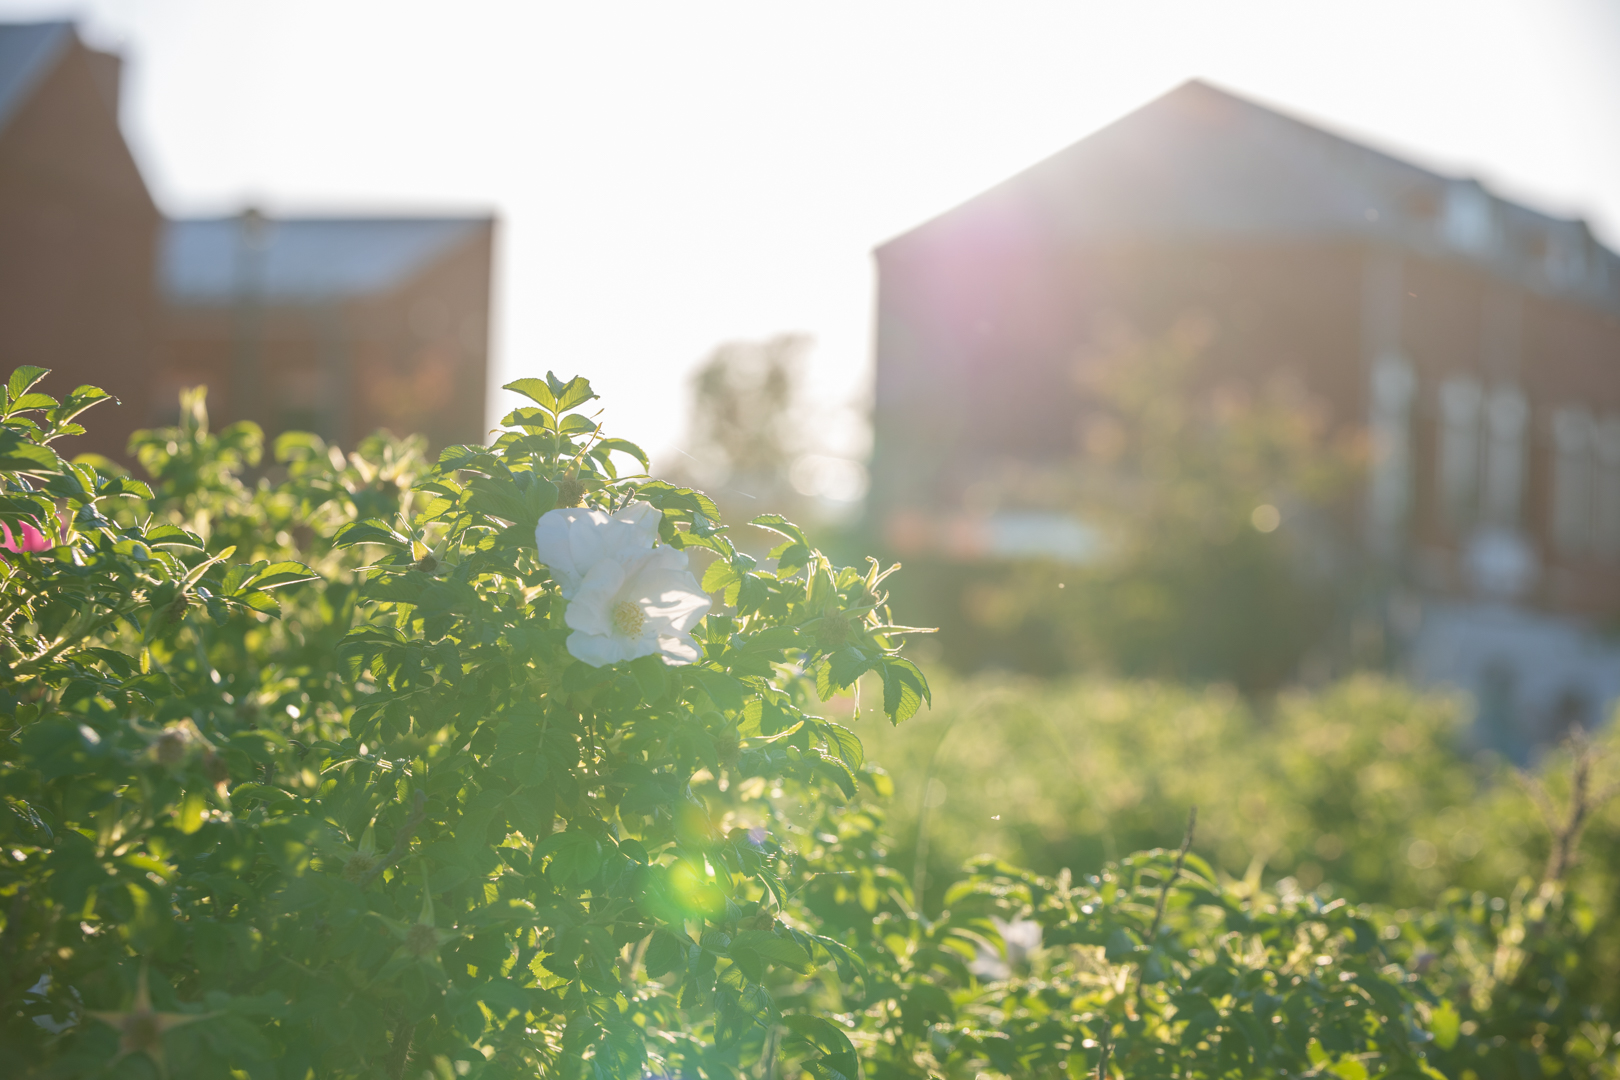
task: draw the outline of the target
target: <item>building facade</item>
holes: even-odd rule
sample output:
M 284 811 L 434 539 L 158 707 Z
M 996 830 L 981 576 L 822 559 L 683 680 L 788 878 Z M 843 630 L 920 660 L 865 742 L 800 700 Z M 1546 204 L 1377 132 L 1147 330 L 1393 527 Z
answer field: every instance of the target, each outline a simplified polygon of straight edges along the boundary
M 433 446 L 484 441 L 493 218 L 319 218 L 269 219 L 250 213 L 230 218 L 170 221 L 161 247 L 160 282 L 164 306 L 161 342 L 146 406 L 154 423 L 174 412 L 180 387 L 208 385 L 212 415 L 255 421 L 269 433 L 306 429 L 347 447 L 379 427 L 401 434 L 424 433 Z
M 88 435 L 62 443 L 64 451 L 124 457 L 131 432 L 173 420 L 181 387 L 206 384 L 214 423 L 255 420 L 270 435 L 300 427 L 347 446 L 376 429 L 425 434 L 434 446 L 484 440 L 494 228 L 492 216 L 271 219 L 252 211 L 230 218 L 165 221 L 157 210 L 118 128 L 118 58 L 84 47 L 70 22 L 0 25 L 0 369 L 32 363 L 52 370 L 43 389 L 61 394 L 85 382 L 103 387 L 119 400 L 91 413 Z
M 30 364 L 53 369 L 47 388 L 61 393 L 85 383 L 101 386 L 123 401 L 141 400 L 157 346 L 159 307 L 153 275 L 162 222 L 118 126 L 119 59 L 87 48 L 68 23 L 0 25 L 0 369 Z M 142 410 L 104 405 L 95 410 L 95 433 L 78 448 L 119 455 L 131 432 L 145 423 Z
M 1507 696 L 1520 725 L 1557 727 L 1549 715 L 1594 715 L 1620 693 L 1617 655 L 1587 633 L 1620 617 L 1620 260 L 1583 225 L 1505 201 L 1470 179 L 1441 176 L 1195 81 L 878 250 L 879 297 L 872 506 L 884 508 L 877 524 L 901 552 L 918 537 L 974 534 L 983 554 L 1017 546 L 1017 506 L 975 520 L 969 492 L 982 476 L 1074 457 L 1087 398 L 1085 367 L 1120 326 L 1149 339 L 1194 316 L 1212 329 L 1200 365 L 1211 381 L 1257 381 L 1283 372 L 1327 405 L 1333 425 L 1365 434 L 1372 451 L 1355 524 L 1365 549 L 1423 601 L 1405 652 L 1418 675 Z M 1592 646 L 1546 687 L 1522 658 L 1562 649 L 1549 643 L 1573 631 Z

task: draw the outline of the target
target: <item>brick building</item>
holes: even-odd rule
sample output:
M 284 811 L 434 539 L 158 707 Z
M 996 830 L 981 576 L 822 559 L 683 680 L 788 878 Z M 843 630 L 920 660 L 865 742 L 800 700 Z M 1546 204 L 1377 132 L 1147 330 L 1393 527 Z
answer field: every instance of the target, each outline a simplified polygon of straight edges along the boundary
M 101 386 L 126 401 L 139 400 L 157 351 L 158 309 L 153 273 L 162 221 L 118 127 L 119 58 L 86 48 L 68 23 L 0 25 L 0 369 L 31 363 L 54 370 L 46 388 L 63 392 L 85 382 Z M 139 409 L 102 406 L 95 413 L 96 449 L 117 453 L 147 417 Z
M 0 369 L 30 363 L 53 369 L 44 389 L 62 392 L 87 382 L 107 388 L 122 404 L 96 408 L 86 436 L 63 449 L 122 457 L 131 431 L 172 420 L 181 386 L 207 384 L 212 421 L 255 420 L 271 435 L 296 426 L 348 445 L 381 426 L 399 434 L 424 433 L 435 446 L 483 440 L 494 222 L 490 216 L 269 219 L 251 211 L 233 218 L 163 221 L 119 132 L 117 111 L 119 60 L 83 46 L 70 22 L 0 26 Z
M 253 419 L 269 432 L 306 429 L 347 447 L 376 428 L 427 435 L 433 446 L 483 441 L 493 220 L 486 218 L 309 218 L 269 220 L 252 213 L 232 218 L 173 221 L 166 226 L 159 265 L 164 308 L 160 353 L 147 403 L 155 420 L 174 410 L 181 386 L 209 385 L 211 413 L 231 419 Z
M 1424 602 L 1407 654 L 1418 674 L 1495 695 L 1520 726 L 1551 725 L 1550 712 L 1590 713 L 1620 693 L 1620 660 L 1585 630 L 1620 617 L 1620 260 L 1582 224 L 1505 201 L 1472 180 L 1440 175 L 1193 81 L 988 192 L 881 247 L 872 503 L 899 547 L 925 532 L 905 525 L 927 519 L 929 535 L 978 535 L 980 552 L 1074 548 L 1074 534 L 1015 505 L 977 512 L 965 498 L 980 477 L 1072 458 L 1087 392 L 1075 373 L 1110 329 L 1123 325 L 1150 339 L 1194 311 L 1214 328 L 1201 364 L 1216 378 L 1242 380 L 1288 371 L 1328 405 L 1337 424 L 1365 429 L 1375 450 L 1357 515 L 1365 548 Z

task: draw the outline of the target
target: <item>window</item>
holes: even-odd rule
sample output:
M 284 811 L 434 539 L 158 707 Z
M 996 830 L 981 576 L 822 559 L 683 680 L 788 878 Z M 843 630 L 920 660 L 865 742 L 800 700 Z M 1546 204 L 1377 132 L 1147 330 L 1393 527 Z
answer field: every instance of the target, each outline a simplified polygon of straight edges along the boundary
M 1368 523 L 1370 539 L 1375 549 L 1388 553 L 1398 546 L 1410 501 L 1410 468 L 1411 454 L 1410 419 L 1415 377 L 1410 364 L 1398 354 L 1386 353 L 1375 362 L 1371 371 L 1369 428 L 1371 437 L 1372 460 L 1368 491 Z
M 1592 535 L 1593 454 L 1591 417 L 1584 409 L 1568 407 L 1556 410 L 1552 417 L 1553 470 L 1551 528 L 1553 543 L 1559 554 L 1568 557 L 1580 557 L 1588 552 Z
M 1472 181 L 1459 181 L 1451 184 L 1447 191 L 1441 224 L 1442 232 L 1447 243 L 1459 250 L 1482 255 L 1493 246 L 1495 231 L 1491 196 L 1478 184 Z
M 1522 392 L 1515 386 L 1501 385 L 1491 392 L 1485 406 L 1484 414 L 1486 433 L 1481 513 L 1484 524 L 1512 529 L 1519 525 L 1525 466 L 1525 430 L 1528 418 L 1528 406 Z
M 1439 488 L 1443 513 L 1448 524 L 1458 532 L 1464 531 L 1474 523 L 1478 508 L 1479 490 L 1481 414 L 1484 396 L 1479 380 L 1466 376 L 1447 378 L 1440 387 L 1439 398 L 1441 428 L 1438 449 Z
M 1593 467 L 1593 545 L 1598 558 L 1611 562 L 1620 562 L 1620 415 L 1611 414 L 1592 427 Z

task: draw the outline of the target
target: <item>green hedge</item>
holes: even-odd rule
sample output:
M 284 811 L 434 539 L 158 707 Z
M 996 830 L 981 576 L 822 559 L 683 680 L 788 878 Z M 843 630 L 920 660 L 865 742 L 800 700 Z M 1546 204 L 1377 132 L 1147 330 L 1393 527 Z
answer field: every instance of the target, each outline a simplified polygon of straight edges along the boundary
M 1221 875 L 1199 845 L 1131 854 L 1089 873 L 1040 875 L 988 860 L 961 872 L 938 909 L 920 907 L 885 840 L 881 807 L 893 789 L 854 729 L 910 721 L 931 697 L 921 672 L 901 655 L 880 566 L 837 567 L 782 518 L 754 519 L 781 539 L 765 562 L 735 551 L 708 497 L 647 478 L 640 450 L 599 430 L 585 379 L 514 382 L 532 403 L 509 414 L 493 446 L 451 447 L 429 462 L 418 443 L 372 438 L 347 455 L 306 434 L 278 438 L 269 463 L 251 425 L 210 433 L 200 392 L 186 397 L 181 426 L 135 438 L 150 484 L 101 461 L 65 462 L 51 446 L 101 393 L 83 387 L 59 402 L 36 389 L 40 369 L 19 369 L 0 407 L 0 518 L 10 531 L 0 604 L 0 1058 L 22 1075 L 240 1077 L 671 1077 L 1176 1076 L 1613 1074 L 1610 1019 L 1579 978 L 1594 923 L 1560 870 L 1499 900 L 1461 896 L 1405 913 Z M 867 710 L 846 725 L 829 719 L 829 699 L 863 686 Z M 682 560 L 702 560 L 702 597 Z

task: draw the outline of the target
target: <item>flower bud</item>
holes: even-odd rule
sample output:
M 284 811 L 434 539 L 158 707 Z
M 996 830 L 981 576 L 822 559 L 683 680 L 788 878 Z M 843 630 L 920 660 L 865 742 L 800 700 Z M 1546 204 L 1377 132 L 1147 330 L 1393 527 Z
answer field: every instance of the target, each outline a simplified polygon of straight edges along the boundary
M 369 876 L 380 860 L 376 855 L 362 851 L 351 854 L 345 862 L 341 874 L 348 883 L 359 885 Z
M 203 771 L 210 783 L 217 786 L 226 784 L 229 779 L 229 770 L 223 756 L 214 750 L 210 749 L 204 753 L 201 763 Z
M 569 508 L 581 506 L 586 489 L 584 483 L 576 478 L 568 478 L 561 481 L 558 485 L 557 508 Z
M 183 728 L 177 725 L 166 729 L 153 740 L 152 753 L 159 764 L 171 768 L 181 765 L 187 756 L 190 740 L 189 733 Z
M 818 646 L 827 651 L 833 651 L 849 643 L 851 636 L 850 622 L 841 616 L 830 616 L 821 621 L 815 630 L 815 639 Z

